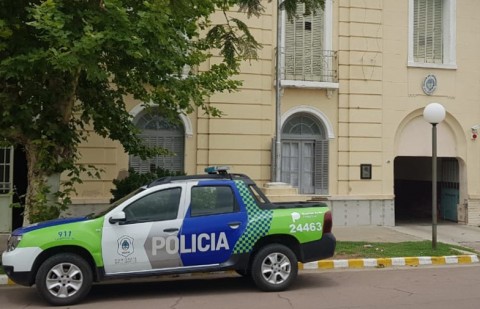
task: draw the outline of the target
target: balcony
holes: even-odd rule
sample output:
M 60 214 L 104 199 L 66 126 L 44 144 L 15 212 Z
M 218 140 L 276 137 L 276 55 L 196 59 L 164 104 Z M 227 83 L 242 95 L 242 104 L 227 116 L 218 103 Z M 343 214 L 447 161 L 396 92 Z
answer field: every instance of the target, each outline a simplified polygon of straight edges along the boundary
M 323 50 L 319 52 L 311 53 L 307 50 L 300 53 L 283 54 L 283 65 L 281 85 L 283 87 L 318 89 L 338 89 L 338 68 L 337 51 L 329 50 Z

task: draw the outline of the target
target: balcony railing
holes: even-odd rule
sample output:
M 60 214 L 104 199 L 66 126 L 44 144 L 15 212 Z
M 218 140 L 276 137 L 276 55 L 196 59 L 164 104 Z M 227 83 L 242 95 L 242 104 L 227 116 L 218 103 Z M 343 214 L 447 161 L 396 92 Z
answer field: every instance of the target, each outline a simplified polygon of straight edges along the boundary
M 298 53 L 286 55 L 284 53 L 284 68 L 282 76 L 282 82 L 288 86 L 287 81 L 296 81 L 320 83 L 338 83 L 338 69 L 337 52 L 332 50 L 324 50 L 310 54 L 307 50 L 302 53 Z

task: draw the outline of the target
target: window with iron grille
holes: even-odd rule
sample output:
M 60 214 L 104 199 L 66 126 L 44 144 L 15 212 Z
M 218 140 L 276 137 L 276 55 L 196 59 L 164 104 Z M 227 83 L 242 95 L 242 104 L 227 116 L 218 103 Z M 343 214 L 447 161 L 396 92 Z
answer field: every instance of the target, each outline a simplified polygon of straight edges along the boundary
M 139 173 L 146 173 L 154 170 L 160 168 L 175 172 L 184 172 L 185 131 L 181 121 L 172 121 L 162 116 L 158 110 L 153 109 L 149 109 L 143 111 L 135 120 L 136 125 L 141 131 L 140 136 L 149 147 L 160 147 L 168 150 L 173 154 L 153 157 L 143 160 L 137 156 L 130 156 L 129 166 Z

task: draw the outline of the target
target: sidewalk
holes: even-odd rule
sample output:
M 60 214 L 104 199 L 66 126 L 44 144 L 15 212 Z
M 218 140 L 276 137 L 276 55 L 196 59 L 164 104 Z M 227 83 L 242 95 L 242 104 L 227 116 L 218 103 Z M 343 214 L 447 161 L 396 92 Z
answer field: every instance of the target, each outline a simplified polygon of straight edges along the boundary
M 429 223 L 410 223 L 406 224 L 399 224 L 393 227 L 375 226 L 334 226 L 333 231 L 338 241 L 355 241 L 378 242 L 398 242 L 411 241 L 432 240 L 432 225 Z M 469 247 L 480 252 L 480 227 L 470 226 L 447 222 L 442 222 L 437 225 L 437 241 L 450 244 L 454 244 Z
M 338 241 L 392 242 L 396 242 L 432 240 L 432 225 L 428 223 L 412 223 L 408 224 L 400 224 L 394 227 L 374 226 L 334 226 L 333 231 Z M 301 269 L 330 269 L 353 268 L 381 268 L 395 266 L 411 266 L 479 263 L 478 255 L 459 255 L 457 256 L 423 257 L 409 257 L 362 259 L 336 260 L 326 260 L 299 265 Z M 480 227 L 462 225 L 454 223 L 442 222 L 437 225 L 437 241 L 445 243 L 464 246 L 480 251 Z
M 333 226 L 333 232 L 338 241 L 392 242 L 419 241 L 432 239 L 432 226 L 428 223 L 411 223 L 407 224 L 400 224 L 394 227 L 376 226 Z M 458 255 L 460 256 L 438 257 L 406 257 L 375 259 L 326 260 L 298 265 L 300 270 L 350 268 L 381 268 L 393 266 L 415 266 L 430 265 L 463 264 L 479 263 L 478 255 Z M 480 252 L 480 227 L 477 227 L 445 222 L 442 222 L 437 225 L 437 241 L 440 242 L 459 245 L 472 248 Z M 5 248 L 8 235 L 0 234 L 0 254 Z M 0 275 L 0 285 L 10 283 L 4 275 Z

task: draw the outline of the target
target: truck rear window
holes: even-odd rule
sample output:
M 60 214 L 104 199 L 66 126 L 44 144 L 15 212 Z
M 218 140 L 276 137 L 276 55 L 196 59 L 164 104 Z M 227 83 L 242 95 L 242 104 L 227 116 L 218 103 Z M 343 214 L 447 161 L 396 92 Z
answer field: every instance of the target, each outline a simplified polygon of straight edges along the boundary
M 249 185 L 248 187 L 250 191 L 254 197 L 256 201 L 259 206 L 263 206 L 270 203 L 266 196 L 263 193 L 256 185 Z

